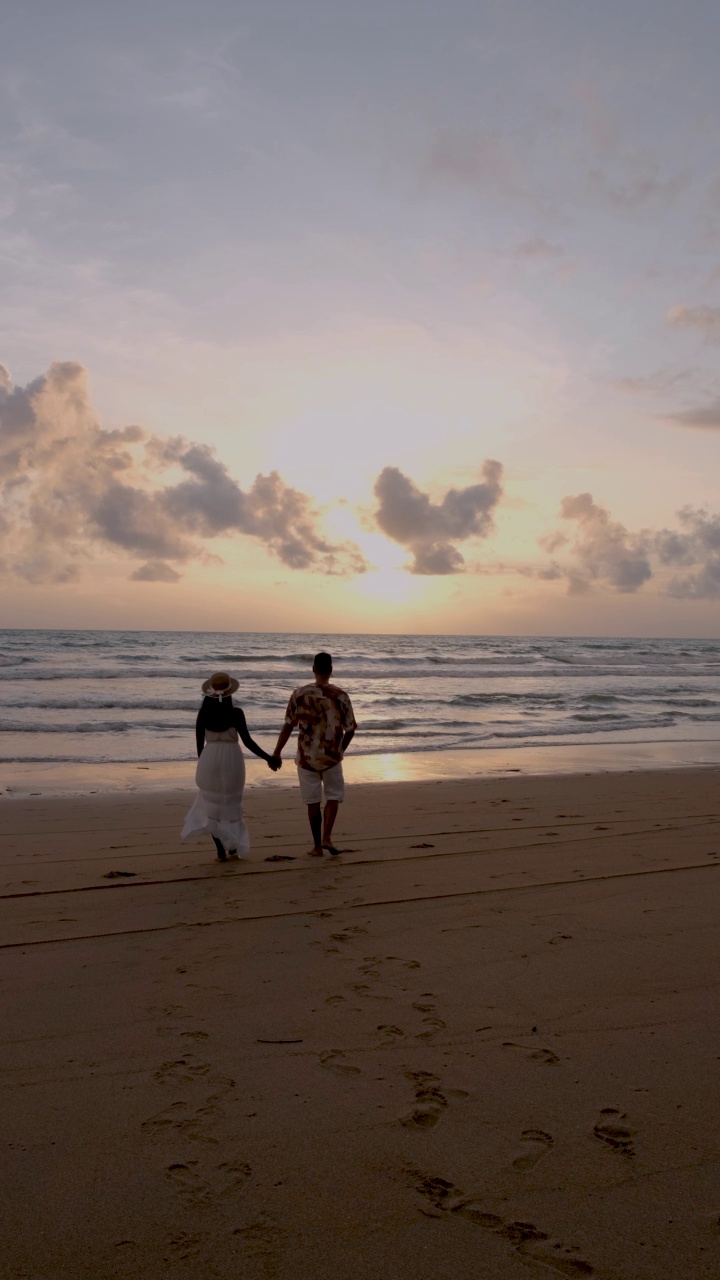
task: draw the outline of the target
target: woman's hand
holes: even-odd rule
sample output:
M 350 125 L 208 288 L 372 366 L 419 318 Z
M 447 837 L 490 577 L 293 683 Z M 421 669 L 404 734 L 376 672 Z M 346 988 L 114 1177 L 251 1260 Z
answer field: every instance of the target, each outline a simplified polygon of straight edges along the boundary
M 272 756 L 267 759 L 268 766 L 273 772 L 277 772 L 282 766 L 282 759 L 278 756 Z

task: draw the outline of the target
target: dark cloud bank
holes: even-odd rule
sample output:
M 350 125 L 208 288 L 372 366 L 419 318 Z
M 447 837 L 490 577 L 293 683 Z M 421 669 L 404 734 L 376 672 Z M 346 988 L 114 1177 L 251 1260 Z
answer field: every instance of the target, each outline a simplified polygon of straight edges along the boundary
M 355 543 L 334 543 L 323 534 L 320 516 L 309 497 L 285 484 L 277 472 L 258 476 L 247 491 L 242 490 L 210 447 L 180 438 L 162 439 L 135 426 L 105 431 L 97 422 L 89 399 L 84 368 L 76 363 L 57 363 L 25 388 L 13 387 L 8 372 L 0 365 L 0 570 L 8 577 L 35 583 L 72 581 L 101 545 L 141 562 L 131 575 L 136 580 L 170 583 L 181 577 L 175 566 L 210 558 L 204 543 L 216 537 L 238 534 L 254 538 L 288 567 L 336 575 L 362 572 L 368 567 Z
M 355 542 L 331 542 L 323 531 L 321 516 L 307 495 L 285 484 L 277 472 L 258 476 L 247 490 L 241 489 L 211 447 L 178 437 L 162 438 L 135 426 L 106 431 L 98 424 L 89 399 L 84 368 L 76 363 L 57 363 L 25 388 L 15 387 L 0 364 L 0 576 L 30 583 L 61 583 L 74 580 L 97 552 L 111 550 L 133 563 L 131 577 L 140 582 L 175 583 L 187 562 L 214 560 L 208 546 L 217 536 L 250 536 L 289 568 L 333 575 L 354 575 L 370 568 Z M 658 575 L 664 592 L 681 599 L 720 599 L 720 516 L 690 506 L 680 509 L 676 529 L 631 531 L 586 493 L 565 497 L 561 505 L 562 524 L 539 541 L 549 560 L 543 565 L 467 565 L 459 544 L 490 538 L 502 492 L 502 464 L 489 459 L 482 465 L 478 482 L 461 489 L 451 488 L 436 502 L 397 467 L 385 467 L 376 480 L 374 522 L 383 533 L 408 550 L 412 574 L 440 576 L 470 571 L 564 580 L 572 594 L 597 588 L 632 594 Z
M 560 514 L 563 519 L 574 524 L 574 536 L 557 531 L 540 540 L 540 544 L 550 555 L 562 547 L 567 549 L 569 560 L 565 565 L 554 562 L 555 576 L 566 578 L 571 593 L 584 593 L 596 586 L 609 588 L 621 593 L 634 593 L 657 574 L 662 572 L 665 593 L 679 599 L 720 599 L 720 516 L 711 514 L 701 508 L 684 507 L 677 514 L 679 529 L 629 531 L 622 523 L 613 521 L 607 509 L 594 502 L 590 493 L 563 498 Z
M 175 583 L 188 561 L 214 559 L 207 546 L 220 536 L 240 535 L 254 539 L 289 568 L 333 575 L 354 575 L 369 568 L 358 546 L 351 542 L 333 543 L 323 532 L 320 514 L 307 495 L 287 485 L 277 472 L 257 476 L 249 490 L 242 490 L 212 448 L 180 437 L 162 438 L 135 426 L 105 431 L 97 421 L 89 397 L 85 370 L 78 363 L 57 363 L 26 387 L 13 387 L 8 371 L 0 365 L 0 571 L 5 577 L 35 584 L 72 581 L 99 550 L 108 548 L 136 564 L 129 576 L 140 582 Z M 450 491 L 436 504 L 397 468 L 386 467 L 376 481 L 376 526 L 411 552 L 410 572 L 428 576 L 464 572 L 465 560 L 457 544 L 472 538 L 486 538 L 493 530 L 492 514 L 502 494 L 500 463 L 485 462 L 480 483 Z
M 462 489 L 449 489 L 440 503 L 435 503 L 396 467 L 386 467 L 377 479 L 374 490 L 378 502 L 375 517 L 378 526 L 386 535 L 407 548 L 412 554 L 411 573 L 423 575 L 443 575 L 461 572 L 465 569 L 465 559 L 455 544 L 470 538 L 486 538 L 494 529 L 493 514 L 502 494 L 502 465 L 489 459 L 482 467 L 482 482 Z

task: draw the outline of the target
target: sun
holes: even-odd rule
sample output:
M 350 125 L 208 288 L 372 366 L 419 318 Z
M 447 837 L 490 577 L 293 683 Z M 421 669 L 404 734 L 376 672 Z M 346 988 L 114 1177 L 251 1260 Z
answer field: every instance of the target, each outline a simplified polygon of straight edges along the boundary
M 403 605 L 416 598 L 419 593 L 420 581 L 411 575 L 405 567 L 408 558 L 406 550 L 391 542 L 383 536 L 364 531 L 356 538 L 369 564 L 368 571 L 356 580 L 356 590 L 368 600 Z

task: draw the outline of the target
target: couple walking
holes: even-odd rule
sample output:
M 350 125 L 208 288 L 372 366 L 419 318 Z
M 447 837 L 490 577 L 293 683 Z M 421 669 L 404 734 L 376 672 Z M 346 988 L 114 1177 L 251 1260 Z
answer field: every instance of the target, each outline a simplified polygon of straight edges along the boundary
M 314 681 L 294 690 L 288 703 L 284 722 L 272 756 L 265 752 L 250 735 L 242 708 L 232 702 L 240 682 L 221 671 L 202 683 L 204 698 L 195 723 L 198 760 L 196 779 L 199 793 L 186 818 L 181 839 L 203 833 L 211 834 L 220 861 L 248 853 L 249 837 L 242 813 L 245 767 L 240 742 L 276 772 L 282 767 L 281 753 L 295 728 L 299 731 L 296 760 L 302 801 L 306 804 L 314 845 L 308 856 L 322 857 L 324 848 L 333 855 L 340 851 L 332 845 L 332 832 L 339 805 L 344 797 L 342 758 L 354 735 L 356 723 L 348 694 L 332 683 L 332 657 L 321 651 L 313 661 Z

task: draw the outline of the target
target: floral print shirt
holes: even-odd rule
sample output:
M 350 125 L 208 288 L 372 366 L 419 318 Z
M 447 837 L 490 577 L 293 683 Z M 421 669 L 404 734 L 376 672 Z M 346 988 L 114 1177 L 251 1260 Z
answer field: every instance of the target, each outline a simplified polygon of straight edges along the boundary
M 296 762 L 302 768 L 320 772 L 340 762 L 342 758 L 342 743 L 345 733 L 357 727 L 350 700 L 346 692 L 333 684 L 322 686 L 312 682 L 295 690 L 289 699 L 284 724 L 298 728 L 298 742 Z

